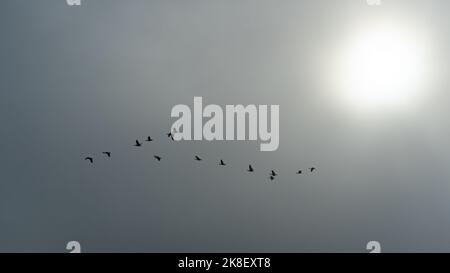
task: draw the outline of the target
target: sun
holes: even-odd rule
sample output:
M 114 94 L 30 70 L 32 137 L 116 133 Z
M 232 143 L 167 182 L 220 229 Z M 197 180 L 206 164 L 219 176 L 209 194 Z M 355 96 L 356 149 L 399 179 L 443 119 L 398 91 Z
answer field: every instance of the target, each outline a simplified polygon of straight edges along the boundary
M 337 68 L 337 86 L 344 101 L 354 106 L 368 110 L 384 108 L 396 108 L 411 105 L 417 100 L 427 81 L 427 70 L 426 51 L 423 40 L 415 32 L 394 25 L 384 24 L 380 24 L 364 28 L 349 39 L 340 53 Z

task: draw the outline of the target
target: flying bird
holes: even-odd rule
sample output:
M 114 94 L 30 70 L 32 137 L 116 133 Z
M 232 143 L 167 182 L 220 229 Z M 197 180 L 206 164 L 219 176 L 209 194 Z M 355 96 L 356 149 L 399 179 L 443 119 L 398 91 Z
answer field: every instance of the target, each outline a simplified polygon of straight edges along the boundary
M 161 157 L 156 155 L 154 155 L 154 157 L 157 161 L 161 161 Z
M 174 140 L 174 138 L 172 132 L 169 132 L 168 134 L 167 132 L 167 136 L 172 140 Z
M 137 139 L 134 146 L 138 147 L 142 146 L 142 145 Z
M 146 140 L 148 142 L 154 141 L 153 140 L 149 135 Z
M 268 178 L 272 181 L 274 180 L 274 176 L 272 175 Z
M 273 169 L 270 174 L 271 176 L 275 176 L 278 174 L 274 172 L 274 171 Z
M 170 139 L 174 141 L 174 138 L 173 133 L 177 133 L 177 130 L 175 129 L 173 129 L 173 131 L 168 133 L 167 136 L 170 138 L 172 138 Z
M 298 170 L 297 173 L 298 174 L 302 174 L 302 170 Z
M 111 152 L 104 152 L 101 154 L 105 154 L 107 157 L 111 157 Z
M 219 165 L 221 166 L 225 166 L 226 165 L 222 159 L 221 158 Z
M 246 171 L 250 172 L 254 172 L 254 170 L 252 166 L 253 165 L 249 165 L 248 170 Z
M 84 161 L 85 160 L 87 160 L 91 162 L 89 163 L 93 163 L 93 158 L 91 157 L 85 157 Z
M 310 170 L 310 172 L 312 172 L 316 170 L 316 168 L 314 167 L 309 168 Z
M 197 161 L 201 161 L 202 159 L 198 156 L 196 154 L 195 159 Z

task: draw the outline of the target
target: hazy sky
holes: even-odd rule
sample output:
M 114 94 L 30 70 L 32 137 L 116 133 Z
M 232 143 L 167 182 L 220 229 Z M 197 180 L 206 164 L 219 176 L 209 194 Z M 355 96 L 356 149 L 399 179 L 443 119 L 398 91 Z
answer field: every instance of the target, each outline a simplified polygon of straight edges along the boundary
M 364 252 L 367 241 L 380 240 L 383 251 L 450 251 L 450 172 L 449 83 L 445 74 L 436 74 L 425 98 L 406 111 L 373 111 L 369 113 L 343 107 L 328 80 L 333 76 L 328 61 L 335 48 L 357 25 L 384 20 L 420 28 L 433 50 L 433 71 L 448 71 L 450 43 L 450 2 L 445 0 L 385 0 L 382 7 L 368 7 L 364 0 L 271 1 L 253 0 L 106 1 L 82 0 L 82 7 L 68 7 L 63 0 L 10 0 L 1 2 L 0 15 L 0 119 L 2 138 L 0 165 L 0 251 L 64 252 L 67 241 L 78 240 L 84 252 L 235 252 L 330 252 L 339 251 Z M 192 142 L 172 143 L 165 135 L 171 124 L 170 111 L 175 104 L 193 104 L 193 96 L 202 96 L 205 104 L 280 104 L 280 146 L 276 152 L 260 152 L 258 142 Z M 142 139 L 150 134 L 156 141 L 139 148 L 132 147 L 136 138 Z M 296 170 L 316 165 L 317 174 L 296 176 Z M 275 182 L 268 182 L 267 175 L 272 168 L 280 173 Z M 94 167 L 83 160 L 86 155 L 95 156 Z M 221 157 L 229 164 L 223 169 L 216 165 Z M 109 161 L 101 155 L 102 150 L 114 153 Z M 152 159 L 153 154 L 160 154 L 164 160 L 158 164 Z M 248 163 L 254 166 L 256 174 L 245 172 Z M 200 163 L 192 160 L 195 153 L 206 159 Z

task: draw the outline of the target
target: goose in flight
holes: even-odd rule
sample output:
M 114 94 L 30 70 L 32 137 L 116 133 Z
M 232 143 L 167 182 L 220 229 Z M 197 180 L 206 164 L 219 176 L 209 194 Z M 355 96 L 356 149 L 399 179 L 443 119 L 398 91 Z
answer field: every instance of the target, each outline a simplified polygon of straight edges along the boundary
M 111 152 L 104 152 L 101 154 L 105 154 L 107 157 L 111 157 Z
M 274 176 L 272 175 L 268 178 L 272 181 L 274 180 Z
M 254 170 L 252 166 L 253 165 L 249 165 L 248 170 L 246 171 L 250 172 L 254 172 Z
M 298 174 L 302 174 L 302 170 L 298 170 L 297 173 Z
M 89 163 L 93 163 L 93 158 L 91 157 L 85 157 L 84 161 L 85 160 L 87 160 L 91 162 Z
M 154 155 L 154 157 L 157 161 L 161 161 L 161 157 L 156 155 Z
M 198 156 L 196 154 L 195 159 L 197 161 L 201 161 L 202 159 Z
M 278 174 L 273 171 L 275 170 L 271 170 L 271 171 L 270 175 L 274 177 L 275 176 Z
M 148 142 L 154 141 L 153 140 L 149 135 L 146 140 Z
M 316 170 L 316 168 L 314 167 L 309 168 L 310 170 L 310 172 L 312 172 Z
M 219 165 L 221 166 L 225 166 L 226 165 L 222 159 L 221 158 Z
M 136 140 L 134 145 L 135 147 L 139 147 L 143 145 L 137 140 Z
M 167 136 L 170 138 L 172 138 L 170 139 L 174 141 L 174 137 L 173 134 L 174 133 L 177 133 L 177 130 L 175 129 L 173 129 L 173 133 L 172 134 L 172 132 L 167 133 Z

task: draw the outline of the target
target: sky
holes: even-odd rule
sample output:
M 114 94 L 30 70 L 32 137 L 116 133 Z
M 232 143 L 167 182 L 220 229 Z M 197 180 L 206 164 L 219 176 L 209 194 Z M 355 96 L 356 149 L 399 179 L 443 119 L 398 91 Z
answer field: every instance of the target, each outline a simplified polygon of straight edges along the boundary
M 362 0 L 313 0 L 306 1 L 247 0 L 109 1 L 82 0 L 81 7 L 69 7 L 63 0 L 10 0 L 1 2 L 0 15 L 0 122 L 1 126 L 0 167 L 0 252 L 66 252 L 66 242 L 80 241 L 83 252 L 366 252 L 367 241 L 380 241 L 383 252 L 450 252 L 450 147 L 448 119 L 450 111 L 449 83 L 445 74 L 450 58 L 449 2 L 444 0 L 384 0 L 381 7 L 370 7 Z M 381 22 L 408 27 L 427 48 L 429 82 L 421 98 L 404 109 L 366 106 L 354 107 L 343 102 L 333 75 L 340 73 L 333 63 L 341 45 L 369 24 Z M 255 141 L 198 141 L 172 142 L 165 136 L 173 121 L 170 116 L 171 108 L 178 104 L 193 105 L 193 96 L 202 96 L 205 104 L 280 105 L 280 146 L 275 152 L 262 152 Z M 155 140 L 139 148 L 133 147 L 135 139 L 145 139 L 149 134 Z M 317 167 L 314 174 L 295 175 L 296 170 Z M 274 182 L 267 180 L 271 168 L 280 173 Z M 102 151 L 112 151 L 111 160 L 101 155 Z M 221 157 L 227 162 L 227 167 L 216 166 Z M 84 160 L 85 156 L 94 156 L 93 166 Z M 245 172 L 249 163 L 253 165 L 255 173 Z M 164 159 L 158 164 L 153 158 L 155 153 Z M 199 155 L 205 160 L 195 163 L 193 155 Z

